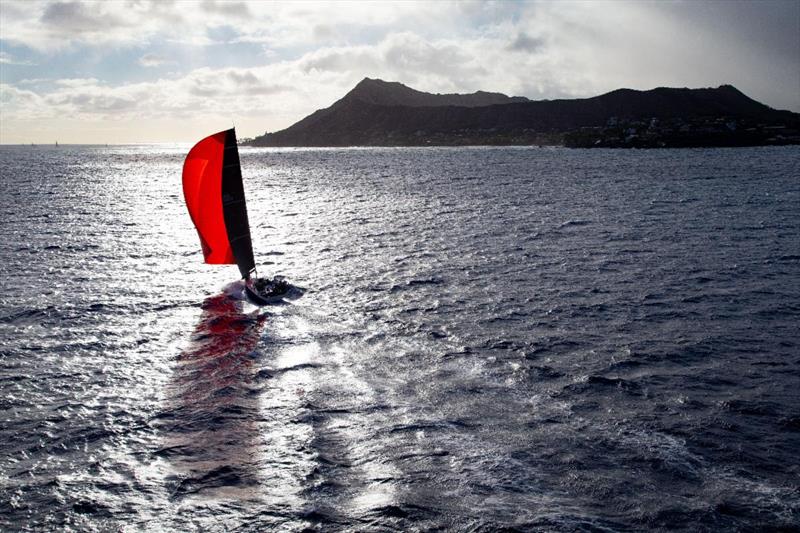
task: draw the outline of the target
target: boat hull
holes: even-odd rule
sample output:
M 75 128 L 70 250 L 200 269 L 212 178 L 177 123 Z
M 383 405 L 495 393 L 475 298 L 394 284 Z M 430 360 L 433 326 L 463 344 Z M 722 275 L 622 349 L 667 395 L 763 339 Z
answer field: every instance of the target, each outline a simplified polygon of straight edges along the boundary
M 289 295 L 291 286 L 281 278 L 277 277 L 271 281 L 266 282 L 270 287 L 270 291 L 259 291 L 256 287 L 254 282 L 247 281 L 244 285 L 245 295 L 250 302 L 256 305 L 262 306 L 280 302 Z

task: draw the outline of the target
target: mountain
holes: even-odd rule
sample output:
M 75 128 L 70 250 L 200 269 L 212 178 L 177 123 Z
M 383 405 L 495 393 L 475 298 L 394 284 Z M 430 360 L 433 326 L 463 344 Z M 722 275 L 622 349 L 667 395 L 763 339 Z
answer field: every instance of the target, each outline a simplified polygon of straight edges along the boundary
M 748 97 L 731 85 L 703 89 L 661 88 L 645 91 L 621 89 L 591 98 L 537 101 L 480 91 L 470 94 L 432 94 L 414 90 L 400 83 L 366 78 L 341 99 L 329 107 L 319 110 L 284 130 L 255 138 L 249 144 L 255 146 L 377 146 L 511 144 L 564 144 L 575 146 L 713 146 L 760 144 L 784 144 L 796 137 L 800 122 L 800 114 L 775 110 Z
M 518 102 L 530 102 L 526 97 L 509 97 L 503 94 L 480 91 L 470 94 L 434 94 L 417 91 L 398 82 L 388 82 L 378 79 L 365 78 L 350 91 L 340 102 L 359 102 L 382 106 L 436 107 L 441 106 L 480 107 L 498 104 L 504 104 Z

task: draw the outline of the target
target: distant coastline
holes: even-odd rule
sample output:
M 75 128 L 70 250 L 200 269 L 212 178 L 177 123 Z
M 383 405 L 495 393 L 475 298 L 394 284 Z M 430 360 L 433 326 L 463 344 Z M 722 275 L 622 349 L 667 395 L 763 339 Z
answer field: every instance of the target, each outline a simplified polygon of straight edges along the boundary
M 659 88 L 647 91 L 621 89 L 595 97 L 583 99 L 535 101 L 522 97 L 480 91 L 470 94 L 432 94 L 414 90 L 400 83 L 366 78 L 345 96 L 327 108 L 319 110 L 286 129 L 243 141 L 243 145 L 280 147 L 337 146 L 456 146 L 479 145 L 541 145 L 583 148 L 649 148 L 751 146 L 800 144 L 800 114 L 773 109 L 748 97 L 731 85 L 703 89 Z

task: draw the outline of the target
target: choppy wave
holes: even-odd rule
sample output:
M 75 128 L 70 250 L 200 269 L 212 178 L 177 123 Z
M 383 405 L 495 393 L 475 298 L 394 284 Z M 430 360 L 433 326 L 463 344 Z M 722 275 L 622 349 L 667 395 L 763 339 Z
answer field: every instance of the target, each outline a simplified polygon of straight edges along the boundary
M 256 257 L 265 273 L 285 275 L 307 292 L 289 304 L 259 309 L 246 303 L 235 267 L 205 266 L 180 194 L 179 176 L 185 148 L 135 147 L 0 147 L 0 182 L 0 336 L 0 529 L 27 531 L 260 531 L 474 531 L 791 530 L 800 524 L 800 402 L 798 396 L 800 297 L 800 185 L 791 169 L 800 167 L 797 148 L 611 152 L 521 148 L 241 150 Z

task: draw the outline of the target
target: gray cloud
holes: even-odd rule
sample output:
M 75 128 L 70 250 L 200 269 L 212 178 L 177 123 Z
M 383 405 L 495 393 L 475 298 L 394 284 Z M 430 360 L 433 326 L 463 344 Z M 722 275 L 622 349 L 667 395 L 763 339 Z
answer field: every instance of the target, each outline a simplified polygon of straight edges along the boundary
M 414 76 L 423 76 L 427 75 L 444 76 L 464 81 L 469 78 L 483 75 L 488 72 L 477 57 L 467 52 L 461 47 L 451 43 L 431 43 L 412 34 L 399 34 L 388 38 L 384 44 L 385 48 L 383 56 L 387 67 L 396 71 Z
M 232 1 L 226 1 L 204 0 L 200 5 L 201 9 L 209 14 L 222 15 L 240 18 L 246 18 L 251 16 L 250 10 L 245 2 L 240 1 L 236 2 Z
M 796 62 L 800 62 L 800 3 L 795 0 L 782 1 L 778 0 L 744 1 L 718 1 L 655 3 L 653 6 L 657 11 L 685 22 L 687 29 L 702 28 L 713 33 L 720 39 L 736 39 L 763 50 L 771 55 Z
M 78 32 L 93 32 L 108 31 L 116 27 L 127 25 L 122 18 L 100 12 L 80 2 L 55 2 L 47 6 L 40 19 L 43 24 L 55 27 L 61 31 Z
M 533 37 L 524 32 L 520 32 L 507 47 L 508 50 L 520 52 L 533 53 L 539 52 L 544 48 L 546 43 L 544 39 L 536 37 Z
M 222 90 L 215 85 L 210 85 L 199 83 L 195 83 L 189 90 L 190 94 L 197 96 L 206 97 L 214 97 L 222 94 Z
M 447 80 L 443 89 L 449 89 L 455 84 L 464 83 L 477 88 L 476 79 L 490 74 L 490 69 L 483 65 L 473 46 L 463 47 L 451 41 L 440 41 L 432 42 L 410 32 L 389 35 L 375 46 L 347 46 L 327 48 L 312 52 L 298 60 L 297 65 L 305 74 L 328 73 L 340 74 L 339 83 L 346 83 L 366 77 L 385 77 L 392 80 L 399 80 L 409 83 L 415 83 L 421 80 Z
M 106 94 L 98 94 L 87 91 L 78 91 L 64 95 L 55 95 L 45 97 L 45 101 L 51 104 L 59 106 L 67 105 L 73 107 L 76 112 L 87 114 L 102 114 L 129 111 L 137 107 L 137 101 L 129 97 L 124 97 Z
M 227 72 L 227 78 L 233 83 L 236 88 L 236 92 L 241 92 L 250 95 L 264 95 L 290 91 L 294 89 L 287 86 L 278 84 L 266 84 L 261 79 L 251 72 L 247 71 L 240 72 L 231 70 Z
M 245 87 L 241 92 L 249 96 L 266 95 L 272 95 L 280 93 L 285 93 L 294 92 L 296 89 L 283 85 L 273 85 L 263 84 L 261 85 L 257 85 Z
M 312 35 L 315 40 L 320 41 L 327 41 L 338 37 L 338 33 L 331 25 L 325 24 L 316 24 L 312 29 Z
M 299 62 L 299 67 L 306 73 L 314 71 L 348 72 L 354 69 L 364 69 L 368 70 L 372 69 L 379 68 L 380 64 L 375 52 L 371 50 L 363 48 L 346 48 L 342 49 L 327 49 L 312 53 L 303 58 Z
M 229 71 L 227 74 L 228 78 L 236 84 L 241 85 L 245 85 L 249 86 L 261 84 L 261 80 L 251 72 L 243 72 Z

